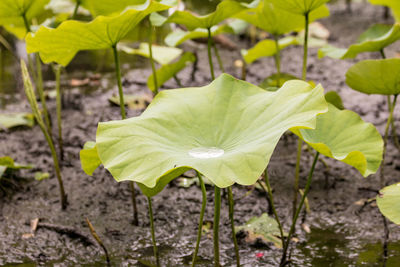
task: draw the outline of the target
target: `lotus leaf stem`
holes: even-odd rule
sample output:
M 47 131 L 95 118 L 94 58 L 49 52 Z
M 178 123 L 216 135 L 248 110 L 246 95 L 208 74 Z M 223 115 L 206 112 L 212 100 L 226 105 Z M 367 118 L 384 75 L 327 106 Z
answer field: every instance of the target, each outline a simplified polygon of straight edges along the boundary
M 81 0 L 77 0 L 76 3 L 73 13 L 72 17 L 71 17 L 73 20 L 76 19 L 79 9 L 79 8 L 81 4 Z
M 216 79 L 215 78 L 214 68 L 212 59 L 212 55 L 211 50 L 213 41 L 212 38 L 211 30 L 212 29 L 208 28 L 208 56 L 210 68 L 210 71 L 212 80 Z
M 312 166 L 308 176 L 306 186 L 300 202 L 295 214 L 292 224 L 289 231 L 288 236 L 283 249 L 283 252 L 280 264 L 280 267 L 285 266 L 288 248 L 290 244 L 290 241 L 295 231 L 296 225 L 297 220 L 301 211 L 306 198 L 310 189 L 311 184 L 313 175 L 315 168 L 317 162 L 320 154 L 321 153 L 317 152 L 314 158 Z
M 277 72 L 277 87 L 280 87 L 281 85 L 280 81 L 281 77 L 281 57 L 280 53 L 279 40 L 277 35 L 273 35 L 276 49 L 275 57 L 275 61 Z
M 214 200 L 214 217 L 213 232 L 214 252 L 214 266 L 216 267 L 220 267 L 219 246 L 219 228 L 220 218 L 221 198 L 221 189 L 216 186 L 214 188 L 214 195 L 215 193 Z
M 107 266 L 111 266 L 110 263 L 110 259 L 108 251 L 106 247 L 97 233 L 94 228 L 92 224 L 88 218 L 86 218 L 86 223 L 87 221 L 88 226 L 93 237 L 99 245 L 103 250 L 105 254 L 106 258 Z
M 59 149 L 60 159 L 63 160 L 63 148 L 62 127 L 62 119 L 61 115 L 62 107 L 62 102 L 61 83 L 61 79 L 60 79 L 62 67 L 58 65 L 54 67 L 56 82 L 56 111 L 57 115 L 58 133 L 58 137 Z
M 138 217 L 138 213 L 136 199 L 135 184 L 132 180 L 130 183 L 131 192 L 131 196 L 133 212 L 133 225 L 137 226 L 139 222 Z
M 389 116 L 386 124 L 383 141 L 384 141 L 383 154 L 383 155 L 380 172 L 380 186 L 382 189 L 385 185 L 384 168 L 385 160 L 385 156 L 387 149 L 388 138 L 390 125 L 391 125 L 391 121 L 393 120 L 393 115 L 395 107 L 397 100 L 398 95 L 395 95 L 393 100 L 391 104 L 390 103 L 390 97 L 389 100 Z
M 202 194 L 202 204 L 199 221 L 197 238 L 195 250 L 193 254 L 192 265 L 191 264 L 192 267 L 195 266 L 195 263 L 199 249 L 202 233 L 203 221 L 206 207 L 207 199 L 206 190 L 204 182 L 200 173 L 197 172 L 197 175 L 200 183 Z
M 160 267 L 160 262 L 158 250 L 155 237 L 155 233 L 154 222 L 152 204 L 152 200 L 149 196 L 148 199 L 149 217 L 150 221 L 151 233 L 153 248 L 153 250 L 154 256 L 156 260 L 156 266 L 159 267 Z
M 229 212 L 229 216 L 231 225 L 232 237 L 234 245 L 236 259 L 236 263 L 237 267 L 240 267 L 240 257 L 238 244 L 236 236 L 235 226 L 234 219 L 234 202 L 232 190 L 232 187 L 228 187 L 228 196 Z
M 307 78 L 307 68 L 308 50 L 309 31 L 309 12 L 308 12 L 304 14 L 305 18 L 305 27 L 304 46 L 303 61 L 302 78 L 305 82 Z
M 264 177 L 267 188 L 270 201 L 270 204 L 274 215 L 279 228 L 280 233 L 281 237 L 282 247 L 283 249 L 285 246 L 285 239 L 283 231 L 282 225 L 275 207 L 272 189 L 270 184 L 268 172 L 267 167 L 264 172 Z
M 218 61 L 219 66 L 222 72 L 225 73 L 225 69 L 221 58 L 220 55 L 220 54 L 216 45 L 214 41 L 213 44 L 213 46 L 214 52 Z
M 158 85 L 157 75 L 154 58 L 153 57 L 153 51 L 152 47 L 153 43 L 153 27 L 150 21 L 149 34 L 149 43 L 148 41 L 149 48 L 150 60 L 152 69 L 154 85 L 154 95 L 157 95 L 158 93 L 159 88 Z

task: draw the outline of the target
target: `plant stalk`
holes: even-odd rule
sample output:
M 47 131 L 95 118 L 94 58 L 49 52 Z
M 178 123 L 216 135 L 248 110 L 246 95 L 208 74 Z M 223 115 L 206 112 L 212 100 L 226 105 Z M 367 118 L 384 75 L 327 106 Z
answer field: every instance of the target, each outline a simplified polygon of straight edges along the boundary
M 309 13 L 308 11 L 305 15 L 305 27 L 304 46 L 303 61 L 302 78 L 305 82 L 307 78 L 307 67 L 308 53 L 308 49 L 309 31 Z
M 136 200 L 135 183 L 132 181 L 130 181 L 131 194 L 131 198 L 133 211 L 133 225 L 138 226 L 139 222 L 138 217 L 138 213 Z
M 391 123 L 391 122 L 393 119 L 393 115 L 395 107 L 397 100 L 398 95 L 395 95 L 392 103 L 390 105 L 390 96 L 389 99 L 389 116 L 386 125 L 384 135 L 384 139 L 383 155 L 380 172 L 380 188 L 383 188 L 385 185 L 384 168 L 385 160 L 385 156 L 387 149 L 388 138 L 389 134 L 389 130 Z
M 70 18 L 74 20 L 75 19 L 76 19 L 79 9 L 81 2 L 80 0 L 77 0 L 76 3 L 73 13 L 72 17 Z
M 292 214 L 292 218 L 294 218 L 297 205 L 298 195 L 299 190 L 300 170 L 300 164 L 302 152 L 303 140 L 300 138 L 298 138 L 297 154 L 296 158 L 295 175 L 294 185 L 293 194 L 294 194 L 293 197 Z
M 240 257 L 238 244 L 236 236 L 235 226 L 234 219 L 234 202 L 232 190 L 232 187 L 228 187 L 228 196 L 229 212 L 229 216 L 231 225 L 232 237 L 234 245 L 236 259 L 236 263 L 237 267 L 240 267 Z
M 202 192 L 202 206 L 201 208 L 199 221 L 197 238 L 196 245 L 194 253 L 193 252 L 192 265 L 190 266 L 194 267 L 199 249 L 202 234 L 202 230 L 204 217 L 206 207 L 207 199 L 206 190 L 204 182 L 200 174 L 200 173 L 197 172 L 198 179 L 199 179 Z
M 210 71 L 212 80 L 216 79 L 215 78 L 214 68 L 212 58 L 212 52 L 211 50 L 213 41 L 212 40 L 211 30 L 212 29 L 208 28 L 208 56 L 210 68 Z
M 285 246 L 285 239 L 283 231 L 282 225 L 275 207 L 272 189 L 270 184 L 268 172 L 267 167 L 264 172 L 264 177 L 267 188 L 270 201 L 270 204 L 277 223 L 278 225 L 281 237 L 282 247 L 283 249 Z
M 154 85 L 154 95 L 157 95 L 159 90 L 158 83 L 157 75 L 154 58 L 153 57 L 153 51 L 152 47 L 153 43 L 153 27 L 151 24 L 151 22 L 148 23 L 150 23 L 149 32 L 149 44 L 148 42 L 149 47 L 150 59 L 153 75 Z
M 320 152 L 317 152 L 314 158 L 314 160 L 310 171 L 307 180 L 306 186 L 300 202 L 295 214 L 292 224 L 289 231 L 287 239 L 284 246 L 283 253 L 280 264 L 280 267 L 285 266 L 288 248 L 290 244 L 290 241 L 295 231 L 296 223 L 303 206 L 305 200 L 310 189 L 311 183 L 316 164 L 318 161 L 319 156 Z
M 98 235 L 95 230 L 92 224 L 88 218 L 86 218 L 86 223 L 87 221 L 88 226 L 93 237 L 99 245 L 103 250 L 106 257 L 107 266 L 111 266 L 110 263 L 110 259 L 108 251 L 106 247 L 99 236 Z
M 62 103 L 61 82 L 60 80 L 61 72 L 62 67 L 58 65 L 54 66 L 54 67 L 56 82 L 56 106 L 57 104 L 56 111 L 57 115 L 58 133 L 59 153 L 61 161 L 63 160 L 63 147 L 62 128 L 62 119 L 61 115 L 62 109 Z
M 213 232 L 214 252 L 214 266 L 216 267 L 220 267 L 219 246 L 219 228 L 220 218 L 221 198 L 221 189 L 216 186 L 214 188 L 214 195 L 215 193 L 214 200 L 214 217 Z
M 122 81 L 120 65 L 120 60 L 117 48 L 117 46 L 115 45 L 112 47 L 114 56 L 116 72 L 116 76 L 118 85 L 119 95 L 120 111 L 122 119 L 126 119 L 126 115 L 125 106 L 123 89 L 122 85 Z
M 225 69 L 221 58 L 217 47 L 214 41 L 213 44 L 214 54 L 216 55 L 219 66 L 222 72 L 225 73 Z
M 280 53 L 279 40 L 277 35 L 275 35 L 273 36 L 275 43 L 276 50 L 275 57 L 275 63 L 277 71 L 277 87 L 280 87 L 281 85 L 280 81 L 281 77 L 281 57 Z
M 152 204 L 152 200 L 149 196 L 148 199 L 148 203 L 149 213 L 151 232 L 154 256 L 156 260 L 156 266 L 159 267 L 160 267 L 160 262 L 158 250 L 155 237 L 155 233 L 154 222 Z

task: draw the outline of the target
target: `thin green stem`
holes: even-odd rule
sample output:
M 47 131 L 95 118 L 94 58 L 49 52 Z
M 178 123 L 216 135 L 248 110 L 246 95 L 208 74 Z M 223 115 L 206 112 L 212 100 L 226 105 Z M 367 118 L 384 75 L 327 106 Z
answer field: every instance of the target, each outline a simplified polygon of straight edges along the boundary
M 41 103 L 42 103 L 43 113 L 44 119 L 50 135 L 51 135 L 51 124 L 45 97 L 43 84 L 42 69 L 41 61 L 39 55 L 40 54 L 35 54 L 37 74 L 37 89 Z
M 214 68 L 212 59 L 212 55 L 211 50 L 213 41 L 212 39 L 211 30 L 212 29 L 208 28 L 208 56 L 210 68 L 210 71 L 212 80 L 216 79 L 215 78 Z
M 382 50 L 381 48 L 380 53 L 383 59 L 386 59 L 386 56 L 383 48 Z
M 239 249 L 237 241 L 235 228 L 234 219 L 234 202 L 233 198 L 232 187 L 228 187 L 228 196 L 229 212 L 229 216 L 231 225 L 232 237 L 234 245 L 236 259 L 236 263 L 237 267 L 240 267 L 240 258 Z
M 62 102 L 61 83 L 61 79 L 60 79 L 62 67 L 58 65 L 54 67 L 56 82 L 56 109 L 57 117 L 58 133 L 58 137 L 59 149 L 60 159 L 63 160 L 63 148 L 62 127 L 62 119 L 61 115 L 62 109 Z
M 279 40 L 277 35 L 272 36 L 274 37 L 275 44 L 276 50 L 275 57 L 275 61 L 277 72 L 277 87 L 279 87 L 281 86 L 280 82 L 281 76 L 281 57 L 280 53 Z
M 115 44 L 113 47 L 112 46 L 114 56 L 115 64 L 116 75 L 118 86 L 119 94 L 119 98 L 121 115 L 122 119 L 126 119 L 126 115 L 125 106 L 123 89 L 122 85 L 122 81 L 120 65 L 120 61 L 118 52 L 117 47 Z
M 152 200 L 149 196 L 148 199 L 149 217 L 150 221 L 151 233 L 153 247 L 153 251 L 156 262 L 157 267 L 160 267 L 160 262 L 158 250 L 155 237 L 155 233 L 154 222 L 152 204 Z
M 390 103 L 390 97 L 389 100 L 389 116 L 386 125 L 384 135 L 384 140 L 383 157 L 381 165 L 380 174 L 380 188 L 383 188 L 385 185 L 384 168 L 385 160 L 385 156 L 387 149 L 388 138 L 389 132 L 389 128 L 393 119 L 393 115 L 395 107 L 397 100 L 398 95 L 395 95 L 393 100 L 391 104 Z
M 283 253 L 280 264 L 280 266 L 285 266 L 288 248 L 290 244 L 290 241 L 295 231 L 296 225 L 297 220 L 301 211 L 306 198 L 311 186 L 312 179 L 316 164 L 318 161 L 319 156 L 319 152 L 317 152 L 314 158 L 314 160 L 310 171 L 307 180 L 306 186 L 300 202 L 295 214 L 292 224 L 289 231 L 287 239 L 284 246 Z
M 153 51 L 152 47 L 153 43 L 153 27 L 150 21 L 149 34 L 149 44 L 148 42 L 149 47 L 150 59 L 152 69 L 154 85 L 154 95 L 157 95 L 159 90 L 158 83 L 157 75 L 154 58 L 153 57 Z
M 202 192 L 202 206 L 201 208 L 199 221 L 197 238 L 195 250 L 193 254 L 192 263 L 191 267 L 195 266 L 195 264 L 200 245 L 201 238 L 202 234 L 203 221 L 206 207 L 207 199 L 206 190 L 204 182 L 200 174 L 200 173 L 197 172 L 198 179 L 199 179 Z
M 267 189 L 269 196 L 270 202 L 272 209 L 274 215 L 280 231 L 282 245 L 282 249 L 285 245 L 285 239 L 283 231 L 282 225 L 275 207 L 272 189 L 270 183 L 267 169 L 265 169 L 264 173 L 264 177 L 267 188 Z
M 225 73 L 225 69 L 221 58 L 217 47 L 214 41 L 213 44 L 214 54 L 216 55 L 219 66 L 222 72 Z
M 131 197 L 133 212 L 133 225 L 137 226 L 139 222 L 138 217 L 138 213 L 136 200 L 135 183 L 132 181 L 130 181 Z
M 296 157 L 295 176 L 294 182 L 293 195 L 292 215 L 292 218 L 294 218 L 295 212 L 297 206 L 298 194 L 299 190 L 300 170 L 300 166 L 302 151 L 303 142 L 302 139 L 298 138 L 297 152 Z
M 179 87 L 182 87 L 182 84 L 180 80 L 177 75 L 174 75 L 173 77 L 175 81 Z
M 30 24 L 29 21 L 28 21 L 25 13 L 23 13 L 22 16 L 24 23 L 25 31 L 26 29 L 27 33 L 31 32 Z
M 303 64 L 302 74 L 302 78 L 305 82 L 307 78 L 307 68 L 308 50 L 309 31 L 309 13 L 306 13 L 305 16 L 305 28 L 304 45 Z
M 215 193 L 214 200 L 214 217 L 213 232 L 214 252 L 214 266 L 216 267 L 220 267 L 219 246 L 219 228 L 220 218 L 221 198 L 221 189 L 216 186 L 214 188 L 214 195 Z
M 79 0 L 75 2 L 77 3 L 76 4 L 74 9 L 73 14 L 71 18 L 72 19 L 74 19 L 72 20 L 76 19 L 79 9 L 81 2 L 80 0 Z

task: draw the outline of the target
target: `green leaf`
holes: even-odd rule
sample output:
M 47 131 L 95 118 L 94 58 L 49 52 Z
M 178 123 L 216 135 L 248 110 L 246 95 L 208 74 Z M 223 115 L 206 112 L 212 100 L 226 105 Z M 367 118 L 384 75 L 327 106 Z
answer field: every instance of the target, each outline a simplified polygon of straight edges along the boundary
M 227 74 L 223 74 L 208 86 L 197 88 L 189 88 L 161 91 L 142 115 L 125 120 L 100 123 L 98 127 L 96 142 L 99 156 L 103 164 L 117 181 L 131 180 L 140 183 L 149 188 L 157 186 L 158 190 L 173 179 L 192 168 L 197 170 L 217 186 L 223 188 L 233 184 L 252 185 L 257 181 L 267 165 L 274 149 L 282 134 L 292 127 L 300 127 L 311 128 L 315 126 L 316 115 L 327 111 L 327 105 L 324 99 L 323 88 L 319 86 L 313 89 L 310 85 L 302 81 L 289 81 L 277 93 L 271 93 L 249 83 L 238 80 Z
M 152 45 L 153 55 L 153 59 L 158 63 L 162 65 L 165 65 L 170 63 L 179 57 L 183 52 L 183 50 L 178 48 L 161 46 L 156 45 Z M 118 45 L 118 49 L 126 53 L 135 55 L 139 55 L 148 58 L 150 58 L 150 52 L 148 43 L 141 43 L 138 49 L 134 49 L 126 45 L 120 44 Z
M 146 3 L 146 0 L 120 0 L 116 1 L 114 0 L 80 0 L 82 6 L 89 10 L 91 14 L 95 17 L 99 16 L 100 15 L 111 15 L 122 12 L 123 11 L 130 8 L 132 9 L 136 9 L 140 8 L 140 6 Z
M 262 0 L 257 7 L 245 10 L 234 16 L 243 20 L 273 35 L 278 36 L 289 33 L 293 31 L 298 31 L 305 28 L 305 19 L 303 15 L 295 14 L 290 12 L 286 9 L 279 8 L 274 5 L 267 0 Z M 314 21 L 321 18 L 329 16 L 329 10 L 324 4 L 318 8 L 310 13 L 310 22 Z
M 325 98 L 327 102 L 333 105 L 338 109 L 340 110 L 344 110 L 345 109 L 343 103 L 343 102 L 340 96 L 337 92 L 333 91 L 330 91 L 325 94 Z
M 259 42 L 252 48 L 248 50 L 242 50 L 241 53 L 243 57 L 247 64 L 250 64 L 259 59 L 263 57 L 269 57 L 275 55 L 277 51 L 276 49 L 276 45 L 274 40 L 267 39 Z M 291 45 L 299 44 L 298 43 L 297 38 L 292 36 L 288 36 L 283 38 L 278 41 L 280 50 L 281 50 Z
M 29 113 L 8 113 L 4 114 L 0 114 L 0 131 L 5 128 L 5 129 L 9 129 L 14 127 L 23 126 L 33 127 L 35 123 L 33 114 Z
M 44 6 L 51 0 L 0 0 L 0 26 L 4 26 L 10 32 L 17 36 L 18 38 L 23 39 L 27 33 L 23 18 L 24 13 L 28 22 L 35 18 L 45 11 Z
M 161 68 L 156 71 L 157 75 L 157 80 L 158 86 L 161 86 L 179 72 L 185 68 L 191 63 L 195 62 L 196 61 L 196 57 L 191 53 L 190 52 L 186 52 L 177 62 L 162 66 Z M 153 74 L 148 78 L 147 84 L 150 90 L 154 92 L 155 92 L 156 87 L 155 89 Z
M 386 25 L 377 24 L 371 27 L 359 37 L 359 43 L 351 45 L 348 49 L 342 48 L 337 48 L 329 45 L 320 49 L 318 52 L 318 57 L 322 58 L 326 56 L 337 59 L 344 59 L 355 58 L 359 54 L 365 52 L 375 52 L 380 51 L 400 39 L 400 23 L 396 23 L 391 28 Z
M 269 2 L 273 3 L 275 6 L 293 13 L 303 15 L 317 9 L 318 8 L 322 6 L 330 0 L 266 0 Z
M 22 169 L 30 169 L 34 167 L 33 165 L 29 164 L 20 164 L 15 162 L 12 158 L 8 156 L 3 156 L 5 157 L 0 157 L 0 166 L 4 167 L 7 169 L 11 169 L 15 170 Z
M 270 76 L 263 80 L 259 86 L 260 87 L 264 89 L 272 88 L 276 88 L 277 89 L 272 91 L 274 91 L 278 90 L 280 86 L 284 84 L 286 82 L 291 80 L 295 80 L 299 79 L 295 76 L 287 73 L 281 73 L 280 75 L 276 74 L 274 74 Z M 271 91 L 271 89 L 268 90 Z
M 40 181 L 47 179 L 51 178 L 50 177 L 50 174 L 46 172 L 36 172 L 35 175 L 35 180 Z
M 196 39 L 201 38 L 207 38 L 208 36 L 208 31 L 205 29 L 199 29 L 201 28 L 191 31 L 185 31 L 178 29 L 174 31 L 167 35 L 165 39 L 165 43 L 169 46 L 170 46 L 174 47 L 179 45 L 188 40 Z M 230 26 L 226 25 L 218 25 L 220 26 L 215 26 L 211 28 L 211 35 L 212 37 L 223 33 L 229 33 L 233 34 L 234 32 L 232 28 Z
M 66 66 L 80 50 L 94 50 L 112 48 L 134 28 L 138 25 L 138 23 L 150 13 L 167 9 L 168 7 L 157 2 L 149 0 L 144 4 L 140 10 L 129 9 L 120 15 L 112 17 L 108 17 L 100 16 L 91 22 L 87 23 L 70 20 L 63 22 L 58 28 L 53 29 L 42 27 L 34 34 L 28 34 L 26 40 L 28 53 L 34 53 L 38 52 L 44 63 L 56 62 L 61 65 Z
M 185 26 L 190 32 L 198 28 L 207 29 L 217 25 L 226 19 L 227 19 L 238 13 L 246 8 L 245 6 L 240 3 L 236 1 L 230 0 L 226 0 L 219 3 L 215 11 L 207 15 L 203 16 L 199 16 L 192 13 L 188 11 L 176 11 L 168 18 L 168 22 L 180 24 Z
M 359 62 L 351 67 L 346 74 L 346 83 L 354 90 L 367 94 L 395 95 L 400 93 L 400 59 L 385 59 L 383 60 L 366 60 Z
M 383 148 L 383 141 L 381 135 L 372 124 L 364 122 L 356 113 L 348 110 L 340 110 L 328 103 L 329 111 L 317 117 L 316 129 L 292 129 L 292 131 L 317 151 L 326 156 L 343 162 L 354 167 L 365 177 L 376 172 L 378 169 L 382 160 Z
M 383 215 L 396 224 L 400 225 L 400 183 L 398 183 L 386 187 L 380 190 L 379 194 L 376 198 L 377 204 L 380 211 Z
M 378 5 L 382 5 L 390 7 L 393 12 L 394 16 L 396 20 L 396 21 L 400 21 L 400 2 L 397 0 L 368 0 L 373 4 Z
M 84 148 L 80 151 L 80 156 L 81 166 L 84 171 L 87 175 L 91 176 L 96 169 L 101 165 L 101 162 L 97 152 L 96 142 L 89 141 L 84 144 Z
M 281 239 L 279 238 L 280 234 L 280 231 L 276 220 L 270 217 L 265 212 L 259 217 L 253 217 L 248 221 L 244 225 L 235 227 L 236 232 L 243 231 L 247 233 L 246 241 L 253 244 L 257 243 L 257 239 L 261 239 L 266 243 L 273 243 L 275 247 L 280 248 L 282 247 Z

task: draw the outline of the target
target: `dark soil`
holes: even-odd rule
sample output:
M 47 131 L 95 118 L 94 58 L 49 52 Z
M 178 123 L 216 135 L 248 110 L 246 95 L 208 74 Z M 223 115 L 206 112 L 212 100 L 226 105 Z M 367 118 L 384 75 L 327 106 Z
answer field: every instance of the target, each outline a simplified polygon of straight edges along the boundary
M 105 260 L 101 249 L 83 238 L 57 228 L 72 228 L 84 235 L 91 236 L 84 218 L 89 218 L 110 251 L 112 266 L 141 266 L 153 260 L 146 199 L 142 194 L 137 197 L 140 223 L 138 227 L 132 225 L 132 210 L 128 183 L 117 183 L 105 169 L 99 168 L 91 178 L 80 169 L 79 152 L 85 142 L 94 139 L 98 122 L 119 119 L 119 107 L 109 105 L 108 97 L 117 92 L 112 74 L 107 74 L 95 86 L 101 89 L 85 95 L 75 88 L 66 92 L 63 116 L 65 151 L 62 172 L 70 205 L 66 211 L 60 210 L 57 182 L 53 174 L 52 159 L 44 137 L 37 126 L 32 129 L 20 129 L 9 132 L 0 132 L 0 155 L 12 155 L 18 162 L 35 164 L 36 169 L 19 172 L 19 176 L 27 178 L 17 182 L 21 185 L 15 192 L 0 199 L 0 265 L 25 266 L 105 266 Z M 374 202 L 363 207 L 359 200 L 374 198 L 379 187 L 379 175 L 363 178 L 356 170 L 344 164 L 326 159 L 330 167 L 329 173 L 322 164 L 318 163 L 309 197 L 311 213 L 302 219 L 311 229 L 311 233 L 305 233 L 299 223 L 297 230 L 298 241 L 292 251 L 293 266 L 383 266 L 382 252 L 383 228 L 382 218 Z M 189 264 L 195 243 L 201 199 L 201 193 L 199 187 L 181 188 L 174 182 L 153 199 L 157 240 L 160 248 L 163 266 L 185 266 Z M 379 53 L 364 53 L 355 60 L 316 59 L 317 49 L 310 49 L 309 78 L 323 85 L 325 89 L 337 91 L 342 97 L 347 108 L 359 113 L 366 121 L 374 123 L 382 133 L 388 115 L 384 96 L 368 96 L 352 91 L 344 82 L 345 72 L 356 61 L 368 58 L 379 58 Z M 296 145 L 296 137 L 287 134 L 279 144 L 269 166 L 270 175 L 279 214 L 287 231 L 290 223 L 292 191 Z M 372 23 L 383 22 L 383 8 L 356 4 L 352 15 L 345 12 L 344 6 L 336 5 L 331 7 L 331 17 L 321 21 L 331 32 L 330 43 L 342 47 L 349 45 Z M 237 225 L 243 224 L 252 217 L 260 215 L 268 210 L 265 194 L 250 187 L 234 186 L 235 206 L 235 218 Z M 240 238 L 240 251 L 243 266 L 277 266 L 282 251 L 272 246 L 251 246 Z M 221 223 L 221 259 L 223 266 L 234 266 L 235 262 L 228 217 L 227 202 L 224 198 Z M 196 49 L 200 59 L 196 81 L 191 80 L 191 68 L 178 75 L 185 86 L 199 86 L 207 84 L 210 80 L 205 46 L 199 43 Z M 144 93 L 150 69 L 129 70 L 129 66 L 125 66 L 124 85 L 126 93 Z M 385 168 L 388 185 L 400 181 L 400 155 L 390 140 Z M 302 55 L 302 47 L 293 47 L 283 51 L 283 70 L 300 76 Z M 400 266 L 400 227 L 390 223 L 389 256 L 385 266 Z M 274 72 L 273 59 L 264 59 L 250 66 L 248 80 L 256 84 Z M 205 233 L 201 244 L 199 266 L 212 266 L 213 250 L 212 231 Z M 231 51 L 221 48 L 227 72 L 240 77 L 240 70 L 235 68 L 233 62 L 240 57 L 239 50 Z M 21 87 L 16 99 L 24 99 L 18 104 L 8 105 L 6 111 L 29 111 L 29 107 L 23 96 Z M 213 214 L 213 189 L 208 187 L 208 204 L 205 220 L 211 222 Z M 25 239 L 21 236 L 30 232 L 29 221 L 40 218 L 39 227 L 34 237 Z M 301 175 L 304 180 L 311 163 L 312 155 L 304 151 Z M 39 182 L 32 178 L 35 171 L 49 171 L 52 179 Z M 400 50 L 397 42 L 386 50 L 388 57 L 394 57 Z M 82 70 L 78 69 L 63 78 L 82 77 Z M 400 126 L 400 111 L 398 106 L 395 112 L 396 124 Z M 55 100 L 49 100 L 51 114 L 55 114 Z M 166 88 L 178 87 L 173 80 L 166 84 Z M 139 116 L 139 111 L 128 111 L 129 116 Z M 246 42 L 237 40 L 239 47 L 246 47 Z M 49 224 L 57 227 L 44 227 Z

